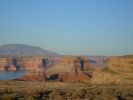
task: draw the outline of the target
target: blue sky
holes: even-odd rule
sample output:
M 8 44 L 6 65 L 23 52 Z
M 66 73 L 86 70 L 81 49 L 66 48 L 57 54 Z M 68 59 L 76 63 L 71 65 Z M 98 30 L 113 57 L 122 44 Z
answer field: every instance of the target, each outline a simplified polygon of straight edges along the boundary
M 133 0 L 0 0 L 0 45 L 7 44 L 27 44 L 32 45 L 39 46 L 45 49 L 51 50 L 61 54 L 78 55 L 118 55 L 133 54 Z

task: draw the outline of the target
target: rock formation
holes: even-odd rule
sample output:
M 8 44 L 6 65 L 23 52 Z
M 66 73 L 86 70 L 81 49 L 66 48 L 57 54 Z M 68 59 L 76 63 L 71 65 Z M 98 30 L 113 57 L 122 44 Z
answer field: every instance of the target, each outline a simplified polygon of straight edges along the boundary
M 63 57 L 53 58 L 52 59 L 50 62 L 56 62 L 56 64 L 54 64 L 46 70 L 44 74 L 43 73 L 41 69 L 39 67 L 40 61 L 41 63 L 41 58 L 39 58 L 39 59 L 35 57 L 33 60 L 33 58 L 29 58 L 25 59 L 25 63 L 24 64 L 28 67 L 24 67 L 24 69 L 34 69 L 29 72 L 24 78 L 23 76 L 23 80 L 42 80 L 43 76 L 45 73 L 47 77 L 45 78 L 52 79 L 57 79 L 62 81 L 65 82 L 82 81 L 91 80 L 91 83 L 98 84 L 106 84 L 111 83 L 115 84 L 120 83 L 124 83 L 128 82 L 133 83 L 133 56 L 128 56 L 112 57 L 108 58 L 107 62 L 106 62 L 108 66 L 103 68 L 92 68 L 89 63 L 88 61 L 88 57 L 84 57 L 68 56 L 61 56 Z M 81 67 L 81 60 L 82 58 L 84 63 L 83 70 Z M 38 64 L 33 64 L 36 62 Z M 4 59 L 3 62 L 5 61 Z M 91 77 L 92 74 L 92 79 Z M 91 70 L 91 74 L 90 72 Z M 28 59 L 30 60 L 27 60 Z
M 8 56 L 0 56 L 0 70 L 4 70 L 5 69 L 5 65 L 9 64 L 11 62 L 8 62 L 14 59 L 14 57 L 17 61 L 17 62 L 20 66 L 20 70 L 34 70 L 40 67 L 42 59 L 44 58 L 48 58 L 49 60 L 48 68 L 49 67 L 50 67 L 56 64 L 58 61 L 57 62 L 58 57 L 50 57 L 36 56 L 21 56 L 17 57 L 16 55 L 16 57 Z
M 16 71 L 17 70 L 15 66 L 11 64 L 7 65 L 6 65 L 4 70 L 7 71 Z
M 45 81 L 47 80 L 47 76 L 46 75 L 45 70 L 44 70 L 40 67 L 42 67 L 42 59 L 47 58 L 49 61 L 47 65 L 47 68 L 44 69 L 46 69 L 49 68 L 57 63 L 57 58 L 55 57 L 56 58 L 52 57 L 34 56 L 18 56 L 14 57 L 10 56 L 1 56 L 0 59 L 0 70 L 5 71 L 17 71 L 18 69 L 20 70 L 24 70 L 26 71 L 26 75 L 21 78 L 23 80 L 41 80 Z
M 25 76 L 21 77 L 22 80 L 42 80 L 46 81 L 46 80 L 51 78 L 49 77 L 56 75 L 60 77 L 57 77 L 63 81 L 69 81 L 82 80 L 86 80 L 90 79 L 90 77 L 88 73 L 86 73 L 90 70 L 91 66 L 90 68 L 88 57 L 81 57 L 71 56 L 53 57 L 49 57 L 31 56 L 19 56 L 13 57 L 5 56 L 1 56 L 0 59 L 0 70 L 4 70 L 6 65 L 8 64 L 8 60 L 11 60 L 16 59 L 17 63 L 18 65 L 19 63 L 19 70 L 25 70 L 27 72 Z M 44 66 L 45 62 L 44 61 L 42 65 L 42 60 L 45 59 L 45 58 L 49 60 L 46 68 L 45 64 Z M 12 63 L 8 69 L 12 70 L 16 70 L 16 68 Z M 43 68 L 42 66 L 43 64 Z
M 61 81 L 66 82 L 81 81 L 89 80 L 91 76 L 91 75 L 88 74 L 90 73 L 87 73 L 90 68 L 89 64 L 88 59 L 87 57 L 82 57 L 70 56 L 67 56 L 63 57 L 59 59 L 59 63 L 55 66 L 54 66 L 46 72 L 54 74 L 59 74 L 59 77 Z
M 23 66 L 26 66 L 24 68 L 27 72 L 27 74 L 23 77 L 19 78 L 22 80 L 28 81 L 32 80 L 30 81 L 34 80 L 47 81 L 48 80 L 46 70 L 52 66 L 57 63 L 56 58 L 46 57 L 33 57 L 31 58 L 23 59 L 24 61 Z M 47 59 L 47 62 L 45 62 L 45 59 Z

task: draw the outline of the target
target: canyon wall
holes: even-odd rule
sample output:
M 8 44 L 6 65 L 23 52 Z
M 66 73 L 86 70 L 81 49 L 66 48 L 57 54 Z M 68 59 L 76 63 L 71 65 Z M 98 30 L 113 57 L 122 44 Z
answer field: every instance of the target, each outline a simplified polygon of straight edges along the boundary
M 42 62 L 42 59 L 47 58 L 49 61 L 48 67 L 52 66 L 57 63 L 58 57 L 53 57 L 55 58 L 51 57 L 47 57 L 35 56 L 26 56 L 18 57 L 4 56 L 0 56 L 0 70 L 5 70 L 5 66 L 8 65 L 9 65 L 8 71 L 9 70 L 15 70 L 15 66 L 12 64 L 12 60 L 15 59 L 17 61 L 17 65 L 18 65 L 20 70 L 32 70 L 36 69 L 40 67 Z
M 15 59 L 17 64 L 18 66 L 19 64 L 20 70 L 30 70 L 35 69 L 40 67 L 42 62 L 42 59 L 46 59 L 44 58 L 48 59 L 48 67 L 51 67 L 57 64 L 57 66 L 72 66 L 74 65 L 73 61 L 74 63 L 74 59 L 78 58 L 75 56 L 70 56 L 54 57 L 49 57 L 33 56 L 24 56 L 18 57 L 4 56 L 0 56 L 0 70 L 4 70 L 6 65 L 8 65 L 6 64 L 12 65 L 11 67 L 13 67 L 13 65 L 12 64 L 12 60 Z M 86 69 L 89 65 L 88 57 L 82 57 L 83 60 L 84 58 L 84 67 L 85 65 L 84 69 Z M 80 67 L 79 63 L 80 65 L 79 61 L 80 63 L 80 57 L 76 60 L 75 64 L 76 62 Z
M 8 65 L 9 65 L 8 68 L 9 66 L 8 70 L 13 71 L 15 71 L 15 66 L 12 62 L 13 59 L 16 59 L 16 65 L 19 65 L 19 70 L 25 70 L 28 72 L 24 76 L 19 79 L 24 80 L 43 80 L 44 73 L 46 77 L 51 80 L 52 78 L 53 77 L 58 76 L 58 80 L 59 79 L 63 81 L 69 81 L 82 80 L 86 80 L 90 79 L 90 77 L 88 73 L 87 73 L 90 68 L 89 61 L 88 57 L 82 56 L 83 57 L 77 56 L 70 56 L 52 57 L 45 57 L 35 56 L 31 56 L 25 57 L 27 56 L 17 57 L 1 56 L 0 59 L 0 70 L 5 70 L 5 66 Z M 48 59 L 48 64 L 46 70 L 43 70 L 40 68 L 42 63 L 42 59 L 45 59 L 43 58 Z

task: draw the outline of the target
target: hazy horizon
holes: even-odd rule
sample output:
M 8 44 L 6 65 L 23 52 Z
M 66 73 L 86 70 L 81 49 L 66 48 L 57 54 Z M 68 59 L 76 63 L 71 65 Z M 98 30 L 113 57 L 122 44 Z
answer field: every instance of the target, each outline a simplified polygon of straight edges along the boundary
M 24 44 L 36 46 L 59 53 L 59 54 L 68 55 L 105 55 L 103 56 L 124 55 L 133 54 L 133 46 L 132 48 L 133 40 L 133 0 L 46 0 L 48 1 L 42 0 L 1 0 L 0 3 L 0 45 L 9 44 Z

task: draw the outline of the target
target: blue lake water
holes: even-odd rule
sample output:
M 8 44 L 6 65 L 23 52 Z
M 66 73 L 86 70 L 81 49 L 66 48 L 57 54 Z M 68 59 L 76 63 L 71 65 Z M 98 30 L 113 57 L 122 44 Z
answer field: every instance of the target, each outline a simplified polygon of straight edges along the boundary
M 4 71 L 0 71 L 0 80 L 7 80 L 16 79 L 24 75 L 25 75 L 26 72 L 24 71 L 18 71 L 12 72 L 8 71 L 10 72 Z

